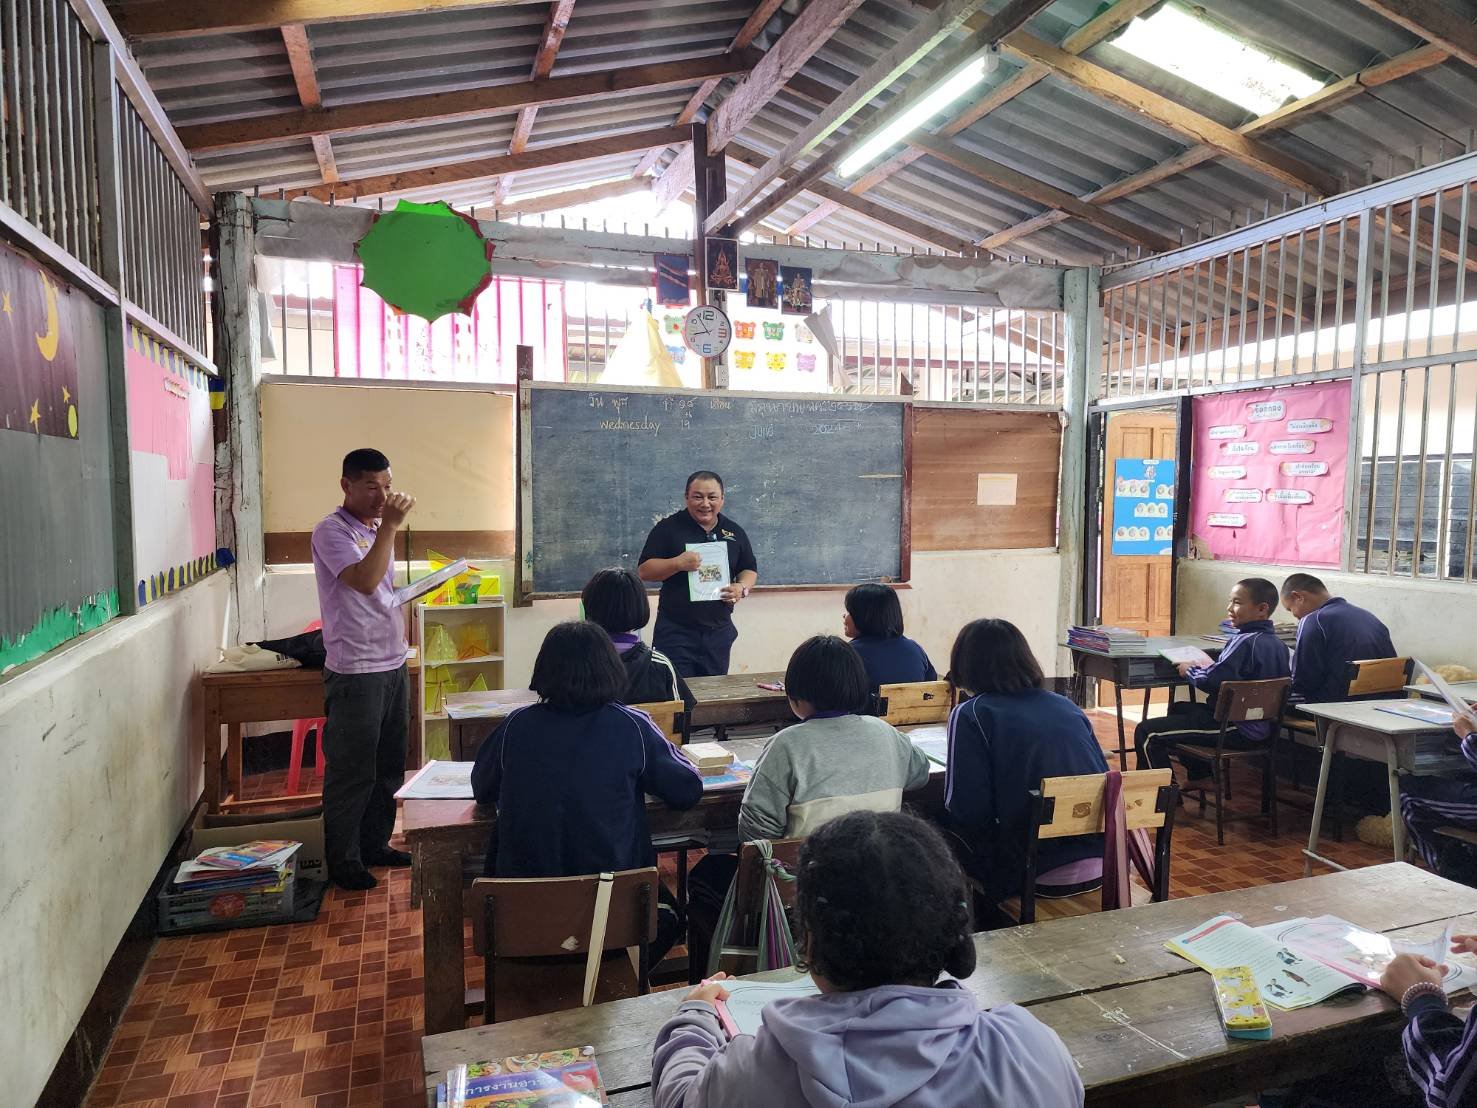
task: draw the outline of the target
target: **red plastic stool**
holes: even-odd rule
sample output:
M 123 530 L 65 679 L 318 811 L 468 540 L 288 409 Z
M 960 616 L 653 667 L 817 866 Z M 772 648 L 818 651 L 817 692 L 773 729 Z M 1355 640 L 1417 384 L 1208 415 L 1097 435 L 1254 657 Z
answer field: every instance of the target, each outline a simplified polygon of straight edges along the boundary
M 292 742 L 286 786 L 287 795 L 296 795 L 299 787 L 307 735 L 310 730 L 316 733 L 316 752 L 315 765 L 321 781 L 325 766 L 323 747 L 323 736 L 326 723 L 326 717 L 295 720 L 292 732 Z M 304 633 L 322 629 L 321 621 L 315 620 L 303 629 Z

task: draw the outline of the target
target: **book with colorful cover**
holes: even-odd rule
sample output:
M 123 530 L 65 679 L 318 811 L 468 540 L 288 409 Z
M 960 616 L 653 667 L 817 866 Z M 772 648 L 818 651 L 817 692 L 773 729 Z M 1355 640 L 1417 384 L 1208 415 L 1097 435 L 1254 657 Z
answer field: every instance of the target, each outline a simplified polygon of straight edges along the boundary
M 592 1045 L 515 1056 L 457 1067 L 447 1073 L 445 1084 L 449 1108 L 587 1108 L 608 1103 Z
M 284 840 L 257 840 L 235 846 L 214 848 L 203 851 L 194 860 L 197 865 L 222 870 L 241 870 L 255 868 L 278 868 L 302 846 L 301 842 Z
M 728 766 L 726 771 L 720 774 L 702 775 L 702 782 L 704 791 L 728 788 L 747 783 L 752 778 L 753 770 L 752 764 L 740 761 L 735 761 Z

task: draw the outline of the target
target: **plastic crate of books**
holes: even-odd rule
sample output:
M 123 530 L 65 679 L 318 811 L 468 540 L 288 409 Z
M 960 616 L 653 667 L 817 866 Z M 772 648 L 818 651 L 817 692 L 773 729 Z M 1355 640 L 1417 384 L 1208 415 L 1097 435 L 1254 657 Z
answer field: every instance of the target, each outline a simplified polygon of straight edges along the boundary
M 245 889 L 197 890 L 177 888 L 172 881 L 158 895 L 158 934 L 165 935 L 188 931 L 240 928 L 290 920 L 294 910 L 295 860 L 288 860 L 275 884 Z

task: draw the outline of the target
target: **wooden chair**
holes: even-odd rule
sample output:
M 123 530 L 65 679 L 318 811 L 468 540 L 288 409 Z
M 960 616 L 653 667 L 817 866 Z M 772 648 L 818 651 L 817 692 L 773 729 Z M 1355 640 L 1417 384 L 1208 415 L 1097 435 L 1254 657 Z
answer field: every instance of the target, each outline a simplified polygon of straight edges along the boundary
M 1225 803 L 1229 796 L 1227 777 L 1230 763 L 1236 760 L 1260 759 L 1263 766 L 1262 813 L 1268 816 L 1272 836 L 1278 835 L 1276 760 L 1278 749 L 1277 735 L 1280 731 L 1292 679 L 1286 677 L 1254 681 L 1227 681 L 1221 685 L 1213 715 L 1219 726 L 1214 743 L 1202 745 L 1188 742 L 1170 744 L 1168 752 L 1208 759 L 1211 763 L 1215 792 L 1217 843 L 1224 845 L 1224 824 L 1255 816 L 1225 816 Z M 1231 729 L 1241 723 L 1268 721 L 1273 725 L 1271 736 L 1265 744 L 1249 750 L 1226 750 L 1224 741 Z M 1207 802 L 1206 789 L 1200 788 L 1198 792 L 1202 816 Z
M 881 685 L 876 704 L 876 714 L 895 727 L 947 721 L 953 705 L 953 691 L 948 681 L 939 680 L 928 682 L 916 682 Z
M 1402 694 L 1405 686 L 1411 682 L 1414 662 L 1411 658 L 1388 658 L 1383 659 L 1352 661 L 1346 668 L 1347 685 L 1346 696 L 1349 700 Z
M 587 961 L 602 883 L 608 883 L 608 911 L 599 943 L 602 955 L 593 1001 L 598 1003 L 648 992 L 648 949 L 656 935 L 659 876 L 655 867 L 613 873 L 542 879 L 481 878 L 474 881 L 465 898 L 466 911 L 472 922 L 473 951 L 483 957 L 485 980 L 483 1011 L 485 1024 L 580 1007 L 583 1003 Z
M 1103 911 L 1101 888 L 1065 898 L 1037 898 L 1039 840 L 1105 833 L 1106 773 L 1043 779 L 1040 789 L 1029 792 L 1030 806 L 1025 835 L 1026 867 L 1020 895 L 1002 903 L 999 910 L 1020 924 Z M 1153 889 L 1145 890 L 1137 884 L 1130 884 L 1134 904 L 1169 900 L 1169 862 L 1178 791 L 1170 769 L 1127 771 L 1122 774 L 1122 800 L 1125 811 L 1125 831 L 1155 829 Z
M 764 858 L 756 844 L 749 842 L 741 845 L 733 890 L 735 905 L 732 929 L 720 952 L 720 968 L 732 973 L 752 972 L 759 959 L 758 945 L 765 879 Z M 770 846 L 772 858 L 793 872 L 797 864 L 802 839 L 771 840 Z M 794 881 L 779 881 L 778 886 L 781 901 L 787 912 L 793 909 L 796 887 Z M 695 967 L 694 972 L 700 975 L 706 967 Z M 716 934 L 713 940 L 715 944 L 722 940 Z
M 683 702 L 679 700 L 628 705 L 629 707 L 643 712 L 650 716 L 657 727 L 675 747 L 685 746 L 689 737 L 690 722 L 689 715 Z

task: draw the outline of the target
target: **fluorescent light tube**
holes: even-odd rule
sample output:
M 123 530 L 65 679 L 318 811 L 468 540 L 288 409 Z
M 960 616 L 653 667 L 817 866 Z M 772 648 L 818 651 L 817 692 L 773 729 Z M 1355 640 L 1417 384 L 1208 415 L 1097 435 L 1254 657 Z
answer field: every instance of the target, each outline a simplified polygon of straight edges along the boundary
M 988 71 L 986 56 L 981 56 L 968 63 L 961 69 L 938 85 L 916 104 L 855 150 L 842 161 L 837 172 L 843 178 L 851 176 L 981 82 Z

